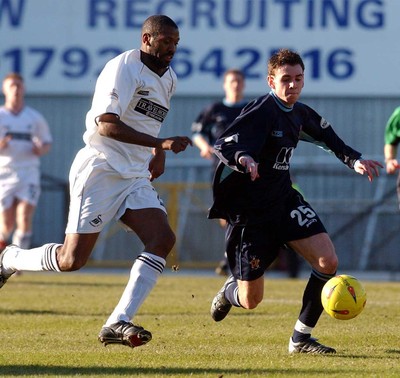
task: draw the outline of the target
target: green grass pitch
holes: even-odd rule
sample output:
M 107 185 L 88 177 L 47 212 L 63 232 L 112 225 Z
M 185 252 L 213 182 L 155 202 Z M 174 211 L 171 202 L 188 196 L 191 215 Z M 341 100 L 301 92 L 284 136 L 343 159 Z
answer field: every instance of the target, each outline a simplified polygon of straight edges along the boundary
M 224 282 L 223 278 L 215 276 L 188 275 L 179 271 L 164 273 L 133 321 L 152 331 L 153 339 L 148 345 L 133 349 L 117 345 L 102 346 L 97 340 L 98 332 L 119 298 L 127 280 L 127 274 L 47 273 L 28 273 L 12 278 L 0 292 L 0 376 L 6 377 L 215 377 L 400 377 L 400 283 L 363 281 L 367 294 L 367 307 L 357 318 L 346 321 L 334 320 L 324 313 L 313 333 L 320 341 L 337 349 L 337 355 L 287 355 L 288 342 L 299 311 L 302 293 L 306 281 L 266 277 L 264 300 L 257 309 L 250 311 L 234 308 L 225 320 L 219 323 L 213 322 L 209 314 L 211 300 Z

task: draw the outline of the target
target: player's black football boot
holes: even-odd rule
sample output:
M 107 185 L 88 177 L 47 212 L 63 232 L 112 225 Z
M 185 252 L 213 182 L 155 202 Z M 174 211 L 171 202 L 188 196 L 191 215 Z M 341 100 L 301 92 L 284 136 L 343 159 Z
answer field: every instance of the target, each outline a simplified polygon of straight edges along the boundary
M 15 273 L 9 274 L 7 274 L 3 273 L 3 265 L 2 263 L 5 252 L 11 248 L 17 247 L 14 245 L 8 245 L 4 250 L 0 252 L 0 288 L 2 288 L 7 281 L 11 276 L 11 275 Z
M 217 322 L 223 320 L 227 315 L 232 308 L 232 304 L 226 299 L 225 294 L 225 290 L 228 285 L 236 279 L 231 275 L 224 284 L 220 291 L 216 295 L 212 302 L 210 312 L 213 320 Z
M 109 344 L 120 344 L 128 346 L 132 348 L 140 346 L 145 344 L 149 342 L 152 338 L 151 333 L 140 326 L 137 326 L 130 322 L 120 321 L 109 326 L 105 326 L 102 328 L 98 337 L 98 340 L 106 346 Z
M 299 342 L 297 343 L 293 342 L 292 338 L 290 338 L 289 345 L 289 353 L 291 354 L 296 353 L 319 354 L 332 354 L 337 353 L 335 349 L 324 345 L 317 342 L 317 339 L 310 337 L 309 339 L 303 342 Z

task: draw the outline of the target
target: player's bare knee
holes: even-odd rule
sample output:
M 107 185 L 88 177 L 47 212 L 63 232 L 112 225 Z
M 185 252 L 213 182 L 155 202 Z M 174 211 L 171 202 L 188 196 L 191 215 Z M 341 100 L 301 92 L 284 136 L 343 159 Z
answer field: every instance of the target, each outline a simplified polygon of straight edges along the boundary
M 241 297 L 239 298 L 240 304 L 243 308 L 248 309 L 248 310 L 255 309 L 262 300 L 263 299 L 258 296 L 244 296 L 246 297 Z
M 338 265 L 338 259 L 336 254 L 332 254 L 332 255 L 320 259 L 319 262 L 318 272 L 329 274 L 333 274 L 337 271 Z
M 336 258 L 334 262 L 333 261 L 330 267 L 331 267 L 332 274 L 333 272 L 334 274 L 337 270 L 338 266 L 338 259 Z
M 327 265 L 333 273 L 336 272 L 338 265 L 338 258 L 336 254 L 334 254 L 330 256 L 328 260 Z
M 167 234 L 165 238 L 166 240 L 165 242 L 167 247 L 169 248 L 169 252 L 173 248 L 176 242 L 176 237 L 175 235 L 172 231 Z
M 243 308 L 250 310 L 255 309 L 258 305 L 260 303 L 251 299 L 244 299 L 246 300 L 241 300 L 240 303 Z
M 156 234 L 153 239 L 144 244 L 145 251 L 153 253 L 161 257 L 166 258 L 172 249 L 176 241 L 176 237 L 172 231 L 170 232 L 165 232 Z

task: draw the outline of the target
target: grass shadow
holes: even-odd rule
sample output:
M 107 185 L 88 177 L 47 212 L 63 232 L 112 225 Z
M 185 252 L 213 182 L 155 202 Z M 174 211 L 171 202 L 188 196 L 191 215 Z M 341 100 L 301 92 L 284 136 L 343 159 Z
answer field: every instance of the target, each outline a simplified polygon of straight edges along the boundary
M 188 367 L 183 368 L 175 367 L 142 368 L 138 367 L 105 367 L 101 366 L 95 367 L 69 367 L 60 365 L 56 366 L 27 365 L 18 365 L 14 366 L 1 366 L 1 370 L 2 376 L 27 376 L 32 375 L 55 376 L 71 376 L 75 375 L 80 376 L 136 376 L 140 375 L 145 376 L 180 376 L 184 377 L 193 376 L 207 376 L 220 377 L 232 375 L 245 376 L 249 374 L 264 376 L 271 374 L 298 376 L 322 376 L 326 374 L 326 371 L 319 369 L 304 369 L 294 368 L 278 369 L 274 368 L 268 369 L 253 369 L 250 371 L 247 369 L 227 368 L 229 369 Z M 335 374 L 349 374 L 349 369 L 341 371 L 335 370 Z

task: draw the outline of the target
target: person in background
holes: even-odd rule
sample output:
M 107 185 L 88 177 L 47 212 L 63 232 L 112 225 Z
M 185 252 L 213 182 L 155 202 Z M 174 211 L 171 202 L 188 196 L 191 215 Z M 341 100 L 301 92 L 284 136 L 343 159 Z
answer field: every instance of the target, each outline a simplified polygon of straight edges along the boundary
M 119 220 L 122 227 L 137 234 L 145 248 L 137 257 L 132 266 L 126 287 L 114 309 L 100 330 L 98 340 L 104 344 L 119 344 L 131 347 L 138 347 L 150 341 L 153 335 L 147 330 L 131 321 L 144 301 L 148 296 L 164 269 L 167 257 L 175 242 L 175 235 L 168 222 L 165 206 L 150 182 L 164 173 L 166 155 L 165 150 L 171 150 L 175 153 L 183 152 L 192 143 L 190 138 L 183 136 L 167 138 L 158 138 L 159 131 L 170 107 L 170 100 L 176 89 L 177 76 L 170 66 L 180 39 L 179 29 L 175 22 L 165 15 L 154 15 L 145 20 L 142 27 L 140 48 L 126 51 L 109 61 L 104 67 L 97 80 L 91 108 L 86 117 L 86 130 L 83 137 L 85 145 L 76 155 L 70 170 L 70 206 L 64 244 L 49 243 L 34 249 L 26 250 L 13 245 L 8 246 L 0 255 L 0 288 L 16 271 L 45 271 L 62 272 L 75 271 L 83 267 L 89 258 L 101 231 L 113 219 Z
M 52 136 L 47 122 L 41 113 L 25 104 L 25 87 L 23 77 L 18 73 L 9 73 L 3 78 L 2 89 L 5 99 L 4 105 L 0 107 L 0 252 L 6 247 L 10 240 L 14 244 L 26 249 L 30 248 L 33 233 L 32 224 L 35 211 L 41 193 L 40 180 L 40 157 L 46 154 L 50 151 L 52 143 Z
M 223 80 L 224 99 L 212 103 L 204 109 L 197 117 L 195 121 L 192 125 L 192 139 L 194 144 L 199 148 L 201 157 L 208 160 L 212 161 L 212 173 L 214 172 L 219 160 L 214 153 L 214 143 L 219 137 L 228 127 L 240 113 L 243 108 L 247 103 L 244 99 L 245 79 L 244 73 L 240 70 L 231 68 L 224 72 Z M 229 274 L 229 267 L 225 252 L 223 258 L 215 270 L 217 274 L 225 276 Z M 225 228 L 226 224 L 225 220 L 221 219 L 219 220 L 221 227 Z
M 338 159 L 359 174 L 364 175 L 371 181 L 379 174 L 380 163 L 373 160 L 363 160 L 362 154 L 344 143 L 326 120 L 310 107 L 298 101 L 304 85 L 304 64 L 300 55 L 292 50 L 282 49 L 272 55 L 268 62 L 268 73 L 267 80 L 270 92 L 250 102 L 227 130 L 220 136 L 215 145 L 215 152 L 220 160 L 213 182 L 214 201 L 209 213 L 209 219 L 222 218 L 227 220 L 226 244 L 229 263 L 232 273 L 211 303 L 210 313 L 214 321 L 221 321 L 226 317 L 233 306 L 249 310 L 257 307 L 264 297 L 264 272 L 276 258 L 280 248 L 285 244 L 304 258 L 310 265 L 312 270 L 303 294 L 302 306 L 289 341 L 288 350 L 290 354 L 296 353 L 328 354 L 337 352 L 334 348 L 324 345 L 311 335 L 322 313 L 321 292 L 326 282 L 337 274 L 338 260 L 334 246 L 322 222 L 312 207 L 292 185 L 290 163 L 295 148 L 300 140 L 311 142 L 333 152 Z
M 397 154 L 398 146 L 400 142 L 400 107 L 397 107 L 393 112 L 389 118 L 386 125 L 384 135 L 384 153 L 386 168 L 386 172 L 391 175 L 392 175 L 399 171 L 400 165 L 397 159 Z M 397 177 L 397 184 L 396 182 L 398 201 L 400 206 L 400 172 Z

